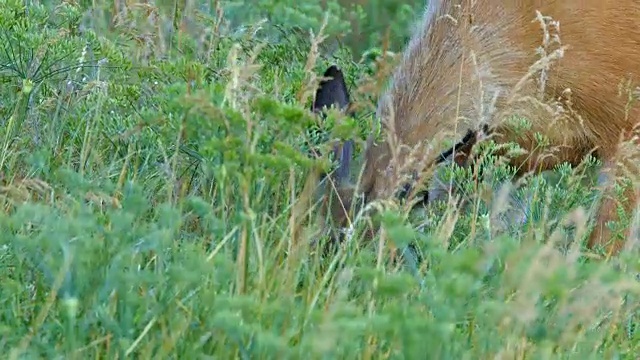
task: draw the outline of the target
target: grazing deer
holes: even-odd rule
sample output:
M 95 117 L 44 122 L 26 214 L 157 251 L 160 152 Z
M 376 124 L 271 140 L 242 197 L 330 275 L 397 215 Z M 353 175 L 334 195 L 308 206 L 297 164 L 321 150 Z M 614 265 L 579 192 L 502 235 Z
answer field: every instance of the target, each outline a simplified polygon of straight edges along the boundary
M 358 192 L 350 181 L 350 161 L 354 145 L 351 140 L 336 147 L 340 168 L 332 177 L 341 201 L 331 205 L 331 217 L 344 227 L 354 195 L 362 195 L 365 203 L 394 196 L 427 169 L 454 161 L 462 165 L 468 164 L 470 151 L 479 139 L 488 134 L 498 143 L 514 142 L 527 152 L 508 159 L 517 170 L 516 177 L 548 170 L 563 162 L 576 166 L 590 153 L 604 163 L 602 171 L 612 179 L 625 178 L 630 180 L 639 173 L 638 142 L 635 132 L 640 110 L 629 106 L 629 98 L 622 85 L 634 83 L 640 78 L 640 0 L 531 0 L 513 1 L 491 0 L 429 0 L 422 21 L 409 43 L 393 75 L 390 85 L 379 100 L 376 116 L 381 124 L 383 139 L 378 141 L 373 134 L 367 141 Z M 590 249 L 603 245 L 609 256 L 618 253 L 624 245 L 623 239 L 615 239 L 605 223 L 618 219 L 615 201 L 610 183 L 605 189 L 587 245 Z M 332 103 L 346 109 L 350 98 L 341 71 L 332 65 L 324 75 L 330 78 L 320 84 L 313 107 L 316 112 Z M 626 187 L 623 209 L 628 212 L 636 207 L 639 194 L 636 186 Z M 545 134 L 554 153 L 544 152 L 537 148 L 534 133 Z M 520 130 L 506 120 L 513 115 L 527 118 L 532 126 Z M 451 148 L 442 147 L 445 139 L 458 143 Z M 623 148 L 623 141 L 632 145 Z

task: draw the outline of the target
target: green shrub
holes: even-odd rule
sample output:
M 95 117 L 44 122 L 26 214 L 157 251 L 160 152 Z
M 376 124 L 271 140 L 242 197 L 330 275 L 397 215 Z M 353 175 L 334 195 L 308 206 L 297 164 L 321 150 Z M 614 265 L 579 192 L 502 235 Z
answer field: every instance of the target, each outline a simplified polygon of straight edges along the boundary
M 639 352 L 637 261 L 626 254 L 616 264 L 585 261 L 574 240 L 587 224 L 583 208 L 591 205 L 593 193 L 583 172 L 595 166 L 595 160 L 580 170 L 562 166 L 553 176 L 533 178 L 511 196 L 525 214 L 521 223 L 503 222 L 492 196 L 513 171 L 492 157 L 492 143 L 483 148 L 490 179 L 480 184 L 462 181 L 472 175 L 455 168 L 447 175 L 472 197 L 471 205 L 452 222 L 451 207 L 442 203 L 409 216 L 389 208 L 381 214 L 382 226 L 398 246 L 415 242 L 426 261 L 414 272 L 389 267 L 389 247 L 360 246 L 357 234 L 344 253 L 325 260 L 312 255 L 310 243 L 324 237 L 315 209 L 308 214 L 298 211 L 307 177 L 316 169 L 330 167 L 328 160 L 307 155 L 313 149 L 328 150 L 331 139 L 353 135 L 363 140 L 368 135 L 376 93 L 353 93 L 365 106 L 347 126 L 334 117 L 322 124 L 309 112 L 311 80 L 334 61 L 344 67 L 353 90 L 373 73 L 387 21 L 392 24 L 395 51 L 401 49 L 412 20 L 409 5 L 391 0 L 378 0 L 356 6 L 342 2 L 276 1 L 116 3 L 0 1 L 0 5 L 1 44 L 0 59 L 0 201 L 4 213 L 0 218 L 0 346 L 9 357 L 264 358 L 467 358 L 504 357 L 628 358 Z M 347 36 L 356 23 L 360 31 L 350 44 L 321 48 L 315 54 L 309 30 L 319 35 L 326 9 L 332 10 L 322 34 Z

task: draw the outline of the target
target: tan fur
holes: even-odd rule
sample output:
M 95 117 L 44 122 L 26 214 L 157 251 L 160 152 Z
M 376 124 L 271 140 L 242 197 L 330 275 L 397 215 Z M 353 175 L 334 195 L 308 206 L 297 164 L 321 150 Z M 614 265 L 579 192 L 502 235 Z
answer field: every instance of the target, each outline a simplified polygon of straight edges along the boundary
M 631 156 L 622 162 L 617 149 L 621 137 L 629 137 L 639 118 L 640 110 L 636 105 L 627 113 L 628 94 L 620 94 L 619 84 L 631 80 L 634 86 L 640 81 L 640 0 L 560 0 L 556 1 L 528 0 L 430 0 L 423 21 L 411 40 L 394 74 L 390 86 L 379 102 L 378 116 L 382 121 L 383 134 L 392 136 L 392 141 L 374 143 L 373 136 L 368 143 L 361 187 L 368 201 L 392 196 L 397 187 L 398 169 L 417 153 L 422 167 L 432 164 L 442 147 L 442 139 L 460 140 L 468 130 L 476 130 L 486 123 L 496 131 L 495 141 L 515 141 L 530 153 L 513 159 L 512 164 L 520 169 L 518 177 L 529 171 L 538 172 L 548 170 L 565 161 L 577 166 L 592 150 L 606 164 L 605 169 L 618 176 L 623 174 L 620 164 L 628 166 L 638 162 Z M 536 20 L 536 10 L 559 23 L 560 44 L 553 42 L 555 31 L 552 27 L 547 52 L 562 51 L 562 57 L 552 63 L 544 78 L 530 67 L 542 57 L 536 50 L 543 44 L 543 32 L 540 22 Z M 587 246 L 606 245 L 610 255 L 618 252 L 623 244 L 619 241 L 610 242 L 611 233 L 603 226 L 607 220 L 617 220 L 613 199 L 606 197 L 598 213 L 596 225 Z M 526 117 L 533 124 L 531 129 L 519 134 L 502 121 L 514 114 Z M 544 133 L 557 150 L 551 155 L 535 152 L 534 132 Z M 573 113 L 553 116 L 553 101 L 559 101 L 567 107 L 569 99 Z M 625 192 L 630 201 L 623 207 L 628 211 L 635 207 L 638 193 L 632 189 Z M 542 84 L 544 104 L 538 104 Z M 638 173 L 638 169 L 632 168 L 630 174 Z

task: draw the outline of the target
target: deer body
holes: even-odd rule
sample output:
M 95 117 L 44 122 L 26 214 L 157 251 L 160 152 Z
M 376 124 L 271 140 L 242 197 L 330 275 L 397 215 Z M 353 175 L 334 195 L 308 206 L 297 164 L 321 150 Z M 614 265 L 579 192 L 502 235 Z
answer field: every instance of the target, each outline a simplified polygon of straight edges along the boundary
M 365 162 L 360 190 L 368 201 L 393 196 L 409 174 L 437 162 L 444 139 L 459 141 L 467 134 L 480 132 L 487 127 L 497 142 L 516 142 L 528 153 L 509 160 L 521 176 L 529 171 L 539 172 L 552 169 L 557 164 L 567 162 L 577 166 L 590 152 L 605 163 L 604 171 L 612 176 L 638 173 L 637 159 L 628 153 L 620 154 L 620 139 L 628 140 L 640 119 L 640 107 L 629 106 L 629 97 L 623 86 L 640 84 L 640 1 L 630 0 L 527 0 L 511 1 L 489 0 L 430 0 L 423 18 L 394 73 L 389 87 L 379 100 L 377 116 L 381 123 L 386 142 L 369 139 L 365 152 Z M 614 240 L 605 225 L 608 220 L 617 220 L 614 200 L 605 194 L 588 245 L 605 245 L 611 254 L 621 250 L 622 242 Z M 533 136 L 536 132 L 545 134 L 555 152 L 541 153 Z M 524 117 L 530 122 L 531 128 L 519 129 L 504 121 L 513 115 Z M 626 191 L 625 211 L 631 210 L 637 204 L 638 194 L 633 187 Z M 546 37 L 536 11 L 559 23 L 559 30 L 547 21 Z M 543 60 L 539 49 L 545 49 L 548 58 Z M 403 166 L 414 162 L 413 169 Z

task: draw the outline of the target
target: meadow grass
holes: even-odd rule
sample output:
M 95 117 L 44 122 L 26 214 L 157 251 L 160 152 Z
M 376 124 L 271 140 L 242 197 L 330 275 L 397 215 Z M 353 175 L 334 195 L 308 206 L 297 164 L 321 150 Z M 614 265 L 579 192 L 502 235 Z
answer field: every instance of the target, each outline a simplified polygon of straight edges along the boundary
M 331 258 L 321 258 L 310 245 L 325 238 L 312 196 L 303 191 L 312 174 L 329 167 L 327 159 L 310 156 L 314 149 L 327 151 L 330 139 L 347 134 L 367 137 L 376 96 L 373 89 L 387 38 L 393 51 L 400 50 L 409 30 L 409 10 L 393 0 L 374 1 L 398 12 L 387 16 L 394 24 L 377 24 L 376 6 L 360 1 L 323 2 L 274 0 L 221 2 L 63 2 L 0 0 L 0 122 L 0 234 L 0 347 L 4 358 L 108 358 L 261 359 L 388 358 L 427 359 L 525 358 L 635 358 L 640 350 L 638 261 L 631 251 L 605 263 L 581 249 L 595 195 L 591 182 L 595 160 L 575 169 L 564 165 L 548 176 L 531 177 L 516 189 L 498 186 L 514 171 L 487 152 L 482 158 L 491 177 L 482 182 L 459 181 L 471 204 L 463 212 L 444 202 L 409 215 L 391 209 L 381 213 L 382 233 L 370 247 L 360 243 L 357 231 L 342 252 Z M 308 111 L 313 91 L 325 67 L 339 63 L 360 106 L 357 119 L 339 124 L 337 115 L 322 123 Z M 390 238 L 396 248 L 414 242 L 425 260 L 418 268 L 390 266 Z M 356 33 L 356 51 L 335 39 L 354 25 L 378 31 L 367 39 Z M 454 168 L 446 175 L 462 181 L 472 175 Z

